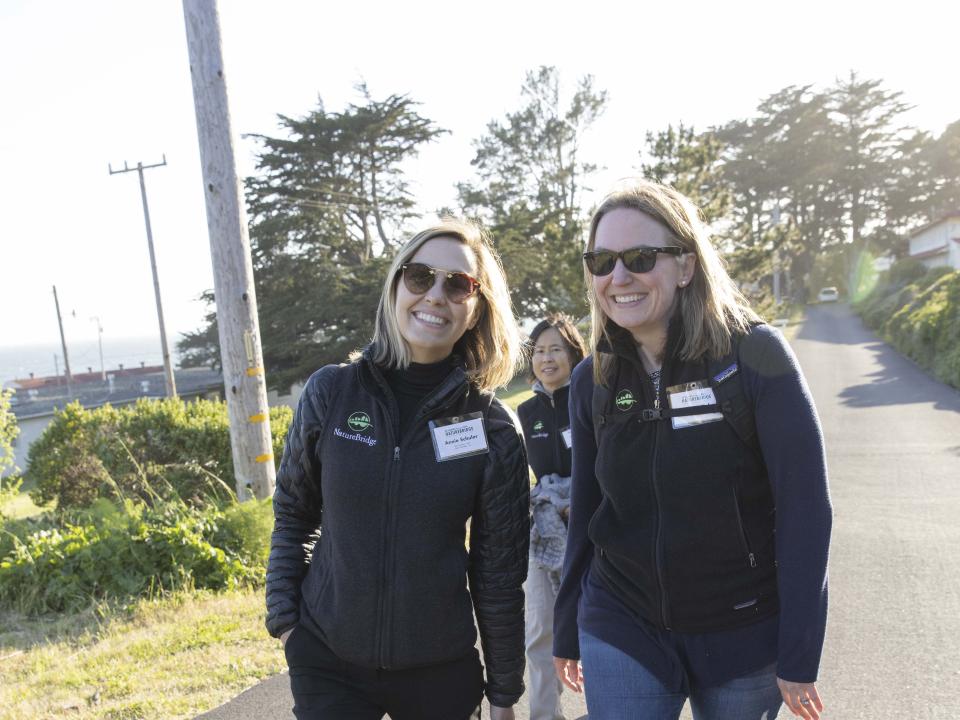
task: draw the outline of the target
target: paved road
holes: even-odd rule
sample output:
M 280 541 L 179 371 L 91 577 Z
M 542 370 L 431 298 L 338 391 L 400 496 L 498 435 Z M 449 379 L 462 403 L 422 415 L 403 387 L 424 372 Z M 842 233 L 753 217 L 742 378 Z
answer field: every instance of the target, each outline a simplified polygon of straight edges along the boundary
M 287 673 L 283 673 L 268 679 L 250 689 L 223 706 L 200 716 L 195 720 L 293 720 L 294 716 L 290 710 L 293 704 Z M 586 720 L 586 710 L 582 696 L 574 697 L 572 693 L 563 693 L 563 704 L 565 716 L 569 720 L 576 718 Z M 529 720 L 529 711 L 524 697 L 515 708 L 516 720 Z M 489 718 L 489 707 L 484 700 L 483 718 Z
M 814 394 L 826 437 L 835 520 L 830 572 L 831 612 L 819 686 L 827 705 L 825 720 L 851 720 L 880 718 L 941 719 L 960 717 L 960 425 L 960 394 L 933 380 L 866 331 L 844 304 L 808 307 L 807 319 L 792 342 Z M 285 674 L 260 684 L 219 709 L 202 716 L 206 720 L 230 720 L 293 717 L 282 711 L 292 705 Z M 567 718 L 577 718 L 585 712 L 582 700 L 566 692 Z M 525 700 L 520 701 L 517 718 L 526 719 Z
M 831 608 L 820 686 L 828 706 L 826 717 L 847 720 L 862 718 L 960 718 L 960 416 L 960 394 L 933 379 L 867 332 L 844 304 L 810 306 L 806 322 L 792 343 L 810 383 L 825 430 L 835 519 L 830 569 Z

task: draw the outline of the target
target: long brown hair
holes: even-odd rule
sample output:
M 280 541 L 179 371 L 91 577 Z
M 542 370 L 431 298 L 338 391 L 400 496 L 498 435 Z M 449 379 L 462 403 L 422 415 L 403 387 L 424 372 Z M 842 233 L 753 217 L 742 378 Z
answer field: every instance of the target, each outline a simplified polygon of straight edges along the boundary
M 730 352 L 732 334 L 746 332 L 750 325 L 761 321 L 727 273 L 724 263 L 710 241 L 709 231 L 700 220 L 696 207 L 686 196 L 666 185 L 637 179 L 609 194 L 594 213 L 591 219 L 587 250 L 594 250 L 598 225 L 604 215 L 617 208 L 628 208 L 646 214 L 666 227 L 678 245 L 696 257 L 695 269 L 689 284 L 678 291 L 675 315 L 683 325 L 683 342 L 679 350 L 680 357 L 686 361 L 705 357 L 720 358 Z M 596 351 L 599 341 L 605 337 L 610 341 L 607 326 L 609 319 L 602 310 L 593 289 L 592 277 L 584 266 L 584 273 L 591 313 L 591 351 L 595 352 L 594 371 L 595 383 L 605 383 L 609 361 Z

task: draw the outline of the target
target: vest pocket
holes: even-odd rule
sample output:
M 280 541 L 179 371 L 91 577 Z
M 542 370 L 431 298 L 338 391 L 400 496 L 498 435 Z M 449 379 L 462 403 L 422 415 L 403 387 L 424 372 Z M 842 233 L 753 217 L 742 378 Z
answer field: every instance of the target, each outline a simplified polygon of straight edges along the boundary
M 756 557 L 752 549 L 743 520 L 740 504 L 739 493 L 735 483 L 732 488 L 733 502 L 739 533 L 741 544 L 748 563 L 751 568 L 757 568 L 757 563 Z

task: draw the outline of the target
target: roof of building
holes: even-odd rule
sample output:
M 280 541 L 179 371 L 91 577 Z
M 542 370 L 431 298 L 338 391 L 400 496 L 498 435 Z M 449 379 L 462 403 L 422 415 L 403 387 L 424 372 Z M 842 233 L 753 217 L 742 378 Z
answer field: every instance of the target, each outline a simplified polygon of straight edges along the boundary
M 70 402 L 79 401 L 84 408 L 93 408 L 109 403 L 115 405 L 131 403 L 141 398 L 161 398 L 165 396 L 165 379 L 162 365 L 113 371 L 108 374 L 108 381 L 102 381 L 99 373 L 73 375 L 69 398 L 64 377 L 42 378 L 15 381 L 15 392 L 11 399 L 11 408 L 18 420 L 34 417 L 49 415 Z M 178 396 L 193 397 L 223 389 L 222 372 L 206 368 L 188 368 L 175 370 L 175 379 Z
M 944 244 L 944 245 L 924 251 L 910 254 L 910 257 L 914 259 L 921 259 L 935 256 L 947 253 L 948 251 L 948 245 Z
M 960 218 L 960 208 L 949 212 L 938 218 L 910 232 L 907 236 L 907 240 L 911 239 L 922 233 L 928 229 L 954 218 Z

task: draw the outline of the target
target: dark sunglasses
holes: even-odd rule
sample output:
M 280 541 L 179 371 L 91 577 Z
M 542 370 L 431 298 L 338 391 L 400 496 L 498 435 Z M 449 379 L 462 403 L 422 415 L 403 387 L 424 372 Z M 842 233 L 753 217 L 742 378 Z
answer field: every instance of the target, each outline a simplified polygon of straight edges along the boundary
M 595 276 L 606 276 L 614 270 L 617 259 L 621 259 L 628 271 L 635 273 L 648 273 L 655 267 L 659 253 L 677 256 L 684 254 L 685 250 L 678 246 L 655 247 L 651 246 L 639 246 L 618 252 L 607 250 L 596 250 L 583 253 L 583 258 L 589 272 Z
M 425 294 L 433 287 L 438 273 L 444 276 L 443 291 L 447 300 L 451 302 L 461 304 L 482 288 L 478 280 L 463 272 L 438 269 L 422 263 L 408 263 L 402 265 L 401 269 L 405 286 L 410 293 L 417 295 Z

